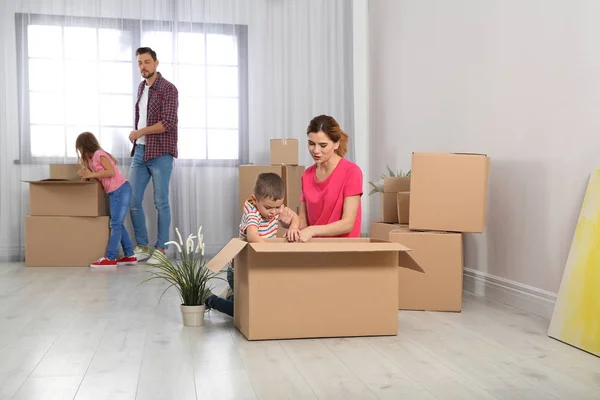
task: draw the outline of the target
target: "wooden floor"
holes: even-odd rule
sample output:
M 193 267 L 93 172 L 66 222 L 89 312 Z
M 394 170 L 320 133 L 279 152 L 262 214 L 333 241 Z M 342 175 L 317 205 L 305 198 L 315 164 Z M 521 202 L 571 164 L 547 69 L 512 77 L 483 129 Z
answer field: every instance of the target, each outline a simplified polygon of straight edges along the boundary
M 399 312 L 398 319 L 400 334 L 396 337 L 248 342 L 233 328 L 231 319 L 216 312 L 209 313 L 202 328 L 183 328 L 174 291 L 157 304 L 157 298 L 166 286 L 158 281 L 141 287 L 135 287 L 147 274 L 142 266 L 121 268 L 117 271 L 92 270 L 85 268 L 26 268 L 19 264 L 0 264 L 0 399 L 260 399 L 478 399 L 557 399 L 576 400 L 600 398 L 600 359 L 547 337 L 548 321 L 466 292 L 463 313 Z

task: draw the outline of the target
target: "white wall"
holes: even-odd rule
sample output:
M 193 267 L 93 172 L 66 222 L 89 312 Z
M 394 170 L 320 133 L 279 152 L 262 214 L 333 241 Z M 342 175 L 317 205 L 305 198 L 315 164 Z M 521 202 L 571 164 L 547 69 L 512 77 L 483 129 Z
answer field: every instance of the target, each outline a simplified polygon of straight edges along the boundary
M 370 162 L 371 180 L 383 172 L 386 164 L 403 169 L 410 168 L 411 151 L 472 152 L 488 153 L 492 159 L 489 186 L 488 221 L 485 234 L 466 236 L 466 267 L 548 291 L 557 293 L 590 172 L 600 164 L 600 1 L 536 0 L 520 1 L 482 0 L 369 0 L 370 63 Z

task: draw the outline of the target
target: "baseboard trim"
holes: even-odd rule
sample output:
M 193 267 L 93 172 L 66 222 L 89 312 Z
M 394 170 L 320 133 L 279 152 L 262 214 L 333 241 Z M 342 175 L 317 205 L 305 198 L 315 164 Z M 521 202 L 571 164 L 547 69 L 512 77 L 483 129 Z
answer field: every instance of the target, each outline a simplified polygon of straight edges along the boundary
M 549 320 L 551 319 L 557 295 L 554 293 L 523 284 L 476 270 L 468 268 L 464 268 L 463 282 L 465 290 L 478 294 L 499 302 L 506 304 Z
M 21 254 L 24 252 L 24 247 L 20 246 L 5 246 L 0 248 L 0 261 L 5 262 L 17 262 L 22 260 Z

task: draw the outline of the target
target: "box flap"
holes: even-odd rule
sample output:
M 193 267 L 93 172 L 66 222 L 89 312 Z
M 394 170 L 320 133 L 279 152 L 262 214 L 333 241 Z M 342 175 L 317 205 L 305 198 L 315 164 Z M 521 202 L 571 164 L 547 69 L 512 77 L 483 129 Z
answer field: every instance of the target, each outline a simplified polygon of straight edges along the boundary
M 283 239 L 274 239 L 259 243 L 251 243 L 250 245 L 254 251 L 264 253 L 302 253 L 325 252 L 331 253 L 350 252 L 379 252 L 402 251 L 410 251 L 410 249 L 402 244 L 365 238 L 330 238 L 314 239 L 307 243 L 290 243 Z
M 77 181 L 62 179 L 42 179 L 44 180 L 30 181 L 21 181 L 23 182 L 33 184 L 66 184 L 70 185 L 74 184 L 79 185 L 91 184 L 95 184 L 98 182 L 94 180 L 82 181 Z
M 241 239 L 232 239 L 232 240 L 220 250 L 218 254 L 213 257 L 210 261 L 206 263 L 206 268 L 214 272 L 218 272 L 241 251 L 245 248 L 248 243 Z

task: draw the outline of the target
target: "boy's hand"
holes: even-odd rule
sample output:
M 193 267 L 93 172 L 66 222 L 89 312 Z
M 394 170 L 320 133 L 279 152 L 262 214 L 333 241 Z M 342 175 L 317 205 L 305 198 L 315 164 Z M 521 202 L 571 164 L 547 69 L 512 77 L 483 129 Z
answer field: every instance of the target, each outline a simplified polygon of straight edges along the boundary
M 295 242 L 299 240 L 300 236 L 300 230 L 297 228 L 291 228 L 286 232 L 285 237 L 289 242 Z
M 313 233 L 311 228 L 310 226 L 300 231 L 299 232 L 299 236 L 298 241 L 304 243 L 308 242 L 312 239 L 313 235 Z
M 282 205 L 281 210 L 279 214 L 279 220 L 284 224 L 288 226 L 291 224 L 293 216 L 295 215 L 294 211 L 293 211 L 289 208 Z

